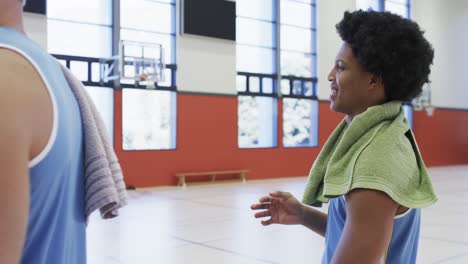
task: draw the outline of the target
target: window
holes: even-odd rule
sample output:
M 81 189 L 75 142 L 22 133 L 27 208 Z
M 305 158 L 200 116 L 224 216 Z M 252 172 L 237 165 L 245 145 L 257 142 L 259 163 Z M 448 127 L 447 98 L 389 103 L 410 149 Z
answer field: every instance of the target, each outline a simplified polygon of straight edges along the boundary
M 257 1 L 237 0 L 236 4 L 237 12 L 236 28 L 237 32 L 237 65 L 238 75 L 237 82 L 238 100 L 239 104 L 238 109 L 239 147 L 244 148 L 267 147 L 275 147 L 277 143 L 277 127 L 278 92 L 281 92 L 283 109 L 283 146 L 290 147 L 316 146 L 318 142 L 318 103 L 316 93 L 317 72 L 316 67 L 316 9 L 315 0 L 261 0 Z M 277 90 L 280 82 L 281 91 Z M 280 11 L 278 16 L 277 7 Z M 279 38 L 277 33 L 279 28 Z
M 407 120 L 409 124 L 411 129 L 413 128 L 413 108 L 412 104 L 406 103 L 404 103 L 403 106 L 404 113 Z
M 98 1 L 92 0 L 70 0 L 66 1 L 58 0 L 47 0 L 48 31 L 48 49 L 50 53 L 56 54 L 80 56 L 95 57 L 110 57 L 112 54 L 112 0 L 102 0 Z
M 176 145 L 176 94 L 175 89 L 164 89 L 148 90 L 125 88 L 122 94 L 123 150 L 152 150 L 175 149 Z M 172 66 L 175 62 L 175 0 L 122 0 L 120 9 L 121 15 L 121 39 L 138 42 L 162 44 L 164 51 L 164 62 Z M 175 87 L 172 71 L 168 68 L 164 71 L 165 81 L 158 83 L 158 86 Z
M 281 92 L 283 99 L 283 146 L 286 147 L 318 146 L 318 103 L 316 93 L 317 72 L 316 69 L 316 8 L 315 1 L 280 0 L 280 11 L 280 44 L 281 50 L 280 54 L 281 66 Z
M 48 42 L 49 52 L 56 55 L 62 62 L 68 66 L 74 74 L 88 86 L 87 88 L 113 138 L 113 89 L 104 87 L 99 82 L 99 58 L 109 58 L 114 55 L 113 47 L 120 39 L 141 42 L 162 44 L 164 50 L 165 80 L 158 83 L 158 90 L 141 90 L 127 88 L 135 85 L 122 81 L 122 87 L 128 87 L 122 91 L 123 117 L 123 150 L 164 149 L 175 149 L 175 121 L 176 105 L 175 66 L 175 0 L 122 0 L 118 1 L 108 0 L 70 0 L 66 1 L 56 0 L 48 0 L 47 4 L 48 24 Z M 114 24 L 113 17 L 122 18 Z
M 236 9 L 237 68 L 238 74 L 237 80 L 238 100 L 238 144 L 240 148 L 265 148 L 277 146 L 277 103 L 276 48 L 276 23 L 275 6 L 276 0 L 236 0 Z
M 388 11 L 399 15 L 405 18 L 410 18 L 410 11 L 409 0 L 385 0 L 385 11 Z
M 114 135 L 113 132 L 114 123 L 113 125 L 114 117 L 114 92 L 112 88 L 99 87 L 87 86 L 85 88 L 88 93 L 95 104 L 103 120 L 108 132 L 111 144 L 113 144 Z
M 276 72 L 275 62 L 276 42 L 275 44 L 276 19 L 274 15 L 274 4 L 275 0 L 259 0 L 255 1 L 243 0 L 236 0 L 236 28 L 237 50 L 237 71 L 256 73 L 275 74 Z
M 162 44 L 165 50 L 165 63 L 170 64 L 175 64 L 175 4 L 173 0 L 160 1 L 140 0 L 121 0 L 121 39 L 142 42 Z M 145 13 L 141 11 L 145 9 Z
M 318 146 L 318 139 L 316 129 L 318 126 L 318 105 L 318 101 L 314 100 L 290 98 L 283 98 L 283 145 L 286 147 L 311 146 Z
M 405 18 L 410 18 L 410 0 L 357 0 L 356 5 L 357 9 L 367 10 L 371 9 L 375 11 L 388 11 L 399 15 Z
M 176 95 L 172 92 L 154 90 L 132 89 L 123 89 L 122 117 L 123 127 L 123 150 L 146 150 L 171 149 L 175 148 L 175 128 L 172 123 L 175 118 Z
M 87 57 L 98 57 L 96 58 L 109 57 L 112 55 L 112 0 L 70 0 L 66 1 L 58 0 L 47 0 L 48 32 L 48 51 L 53 54 L 68 55 Z M 113 132 L 114 110 L 113 103 L 114 97 L 112 88 L 98 87 L 86 87 L 99 112 L 110 135 L 111 142 L 113 142 Z M 70 69 L 80 80 L 84 81 L 88 80 L 87 62 L 71 62 Z M 93 64 L 92 71 L 93 78 L 99 75 L 99 71 L 98 64 Z
M 239 147 L 248 148 L 252 148 L 271 147 L 276 145 L 277 140 L 277 136 L 274 132 L 276 128 L 276 115 L 274 113 L 276 112 L 277 100 L 271 97 L 257 96 L 239 96 L 238 117 L 239 115 Z
M 383 9 L 383 1 L 386 1 L 384 0 L 357 0 L 356 3 L 356 8 L 358 9 L 367 10 L 371 9 L 375 11 L 382 11 Z

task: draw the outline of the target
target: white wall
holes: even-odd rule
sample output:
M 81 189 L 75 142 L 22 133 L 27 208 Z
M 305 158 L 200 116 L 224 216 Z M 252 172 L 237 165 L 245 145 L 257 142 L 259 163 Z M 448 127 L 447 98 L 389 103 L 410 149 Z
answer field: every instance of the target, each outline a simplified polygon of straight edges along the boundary
M 412 0 L 412 17 L 426 32 L 426 36 L 435 49 L 435 58 L 431 76 L 432 84 L 432 96 L 433 104 L 439 107 L 468 108 L 468 77 L 466 64 L 468 60 L 468 0 L 452 0 L 448 1 L 434 0 Z M 179 90 L 186 91 L 227 94 L 236 94 L 236 57 L 235 42 L 189 35 L 178 35 L 177 43 L 178 85 Z M 325 100 L 329 98 L 330 90 L 327 75 L 333 65 L 336 54 L 341 44 L 341 40 L 337 34 L 334 26 L 340 20 L 345 10 L 355 10 L 356 0 L 317 0 L 318 10 L 318 76 L 319 80 L 318 91 L 319 98 Z M 35 14 L 25 13 L 25 27 L 28 35 L 43 47 L 47 47 L 47 20 L 45 16 Z
M 176 30 L 177 42 L 176 52 L 177 56 L 176 60 L 177 66 L 177 87 L 179 91 L 236 95 L 236 43 L 233 41 L 187 34 L 180 34 L 181 13 L 181 0 L 176 0 Z
M 235 42 L 190 35 L 178 35 L 178 56 L 177 60 L 178 68 L 178 77 L 177 81 L 179 90 L 184 91 L 229 94 L 236 94 L 236 49 Z M 335 25 L 340 21 L 343 16 L 343 12 L 347 10 L 351 11 L 355 10 L 356 0 L 318 0 L 318 34 L 318 41 L 317 45 L 318 53 L 318 95 L 320 99 L 329 99 L 330 92 L 329 85 L 327 78 L 328 73 L 334 63 L 336 54 L 341 44 L 341 40 L 336 32 Z
M 201 92 L 206 93 L 229 94 L 236 94 L 236 45 L 234 41 L 184 34 L 185 35 L 178 35 L 177 41 L 178 45 L 177 56 L 177 85 L 179 91 Z
M 45 49 L 47 50 L 47 17 L 44 15 L 24 12 L 24 25 L 26 33 L 29 37 L 38 43 Z
M 318 71 L 318 98 L 324 100 L 328 100 L 331 92 L 327 77 L 334 64 L 337 53 L 342 43 L 342 41 L 336 31 L 335 25 L 343 18 L 344 11 L 354 11 L 356 8 L 356 0 L 318 0 L 317 2 L 318 12 L 317 24 L 318 29 L 317 34 Z
M 434 0 L 413 0 L 413 10 L 412 17 L 426 32 L 426 37 L 433 46 L 435 53 L 434 64 L 431 70 L 432 103 L 437 107 L 462 108 L 468 109 L 468 25 L 468 1 L 464 0 L 452 0 L 448 1 Z

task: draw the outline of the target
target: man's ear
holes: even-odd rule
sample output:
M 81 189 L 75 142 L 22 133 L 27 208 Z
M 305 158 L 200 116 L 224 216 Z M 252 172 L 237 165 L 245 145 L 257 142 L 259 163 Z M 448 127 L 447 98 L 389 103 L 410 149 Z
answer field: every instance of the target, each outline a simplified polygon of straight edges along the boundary
M 370 79 L 370 82 L 369 83 L 373 89 L 374 88 L 378 86 L 378 85 L 382 85 L 383 87 L 383 81 L 381 76 L 376 75 L 372 75 Z

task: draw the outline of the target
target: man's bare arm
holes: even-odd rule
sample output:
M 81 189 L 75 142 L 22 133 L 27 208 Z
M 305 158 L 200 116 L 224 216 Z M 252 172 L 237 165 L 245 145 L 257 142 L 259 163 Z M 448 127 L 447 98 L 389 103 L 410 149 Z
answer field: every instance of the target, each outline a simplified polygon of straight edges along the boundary
M 388 195 L 380 191 L 361 189 L 356 189 L 346 195 L 346 203 L 347 217 L 345 227 L 338 246 L 331 262 L 337 264 L 345 263 L 348 264 L 372 264 L 379 263 L 379 260 L 383 257 L 391 239 L 394 218 L 398 208 L 398 204 L 391 199 Z
M 0 48 L 0 186 L 0 205 L 2 209 L 2 215 L 0 223 L 0 263 L 19 263 L 21 256 L 26 233 L 29 210 L 29 171 L 28 164 L 30 160 L 42 150 L 46 143 L 50 134 L 52 121 L 52 109 L 47 91 L 35 69 L 29 62 L 20 55 L 12 51 Z
M 327 220 L 328 216 L 327 214 L 322 212 L 307 205 L 303 205 L 304 211 L 304 216 L 303 225 L 323 237 L 325 237 L 327 225 Z

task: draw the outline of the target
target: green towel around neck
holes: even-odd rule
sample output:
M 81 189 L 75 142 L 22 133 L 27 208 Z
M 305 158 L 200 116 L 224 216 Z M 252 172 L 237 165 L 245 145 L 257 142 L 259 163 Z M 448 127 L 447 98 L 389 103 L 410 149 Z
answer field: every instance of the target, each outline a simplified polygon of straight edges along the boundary
M 392 101 L 387 103 L 371 107 L 361 114 L 354 117 L 349 126 L 345 119 L 337 127 L 326 142 L 317 158 L 309 175 L 303 198 L 303 203 L 315 206 L 321 206 L 323 202 L 327 203 L 329 199 L 343 195 L 357 188 L 372 189 L 384 192 L 399 204 L 409 208 L 418 208 L 428 206 L 436 202 L 437 198 L 435 194 L 426 168 L 422 159 L 416 142 L 404 114 L 401 101 Z

